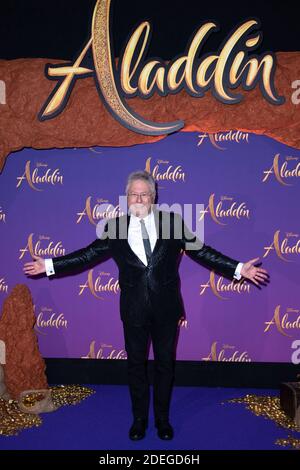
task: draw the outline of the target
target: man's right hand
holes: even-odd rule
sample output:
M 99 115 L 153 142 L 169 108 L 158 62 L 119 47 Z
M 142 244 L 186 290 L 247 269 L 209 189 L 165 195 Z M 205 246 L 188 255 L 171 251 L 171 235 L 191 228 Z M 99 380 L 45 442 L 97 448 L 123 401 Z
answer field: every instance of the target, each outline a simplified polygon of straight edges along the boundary
M 45 260 L 41 257 L 37 257 L 39 256 L 32 255 L 32 256 L 35 261 L 27 263 L 25 263 L 23 269 L 24 273 L 31 276 L 41 274 L 46 272 L 45 265 Z

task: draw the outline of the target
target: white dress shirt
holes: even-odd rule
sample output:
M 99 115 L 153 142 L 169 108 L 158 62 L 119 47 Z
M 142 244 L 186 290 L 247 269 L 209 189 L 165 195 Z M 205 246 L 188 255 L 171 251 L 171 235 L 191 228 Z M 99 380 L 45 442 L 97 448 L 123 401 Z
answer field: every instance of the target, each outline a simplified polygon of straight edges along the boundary
M 142 236 L 141 219 L 133 214 L 131 214 L 129 226 L 128 231 L 128 242 L 132 250 L 147 267 L 147 260 Z M 152 210 L 144 219 L 146 229 L 148 234 L 152 252 L 157 240 L 157 235 L 155 223 L 154 214 Z
M 128 242 L 132 250 L 138 257 L 147 267 L 147 263 L 148 264 L 144 247 L 142 235 L 142 229 L 140 221 L 140 218 L 131 213 L 130 220 L 128 231 Z M 146 229 L 148 234 L 152 252 L 153 251 L 157 240 L 157 235 L 154 214 L 152 210 L 144 219 Z M 46 275 L 49 276 L 55 274 L 52 258 L 46 258 L 45 263 Z M 242 276 L 241 275 L 241 270 L 244 263 L 238 263 L 234 275 L 234 279 L 240 280 Z

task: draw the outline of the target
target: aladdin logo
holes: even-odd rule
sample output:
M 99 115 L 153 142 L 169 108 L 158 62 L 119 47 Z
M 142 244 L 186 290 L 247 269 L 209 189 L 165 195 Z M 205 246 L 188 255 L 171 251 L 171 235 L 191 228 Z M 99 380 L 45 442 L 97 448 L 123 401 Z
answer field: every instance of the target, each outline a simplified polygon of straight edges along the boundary
M 284 98 L 277 95 L 274 84 L 276 64 L 275 54 L 271 53 L 256 55 L 251 52 L 261 45 L 262 35 L 258 30 L 261 24 L 255 19 L 250 19 L 239 25 L 231 32 L 222 44 L 217 54 L 207 54 L 201 58 L 201 50 L 209 35 L 220 29 L 215 22 L 209 22 L 202 24 L 191 39 L 184 53 L 166 64 L 163 60 L 158 58 L 146 60 L 146 54 L 150 43 L 151 27 L 148 21 L 142 22 L 131 35 L 116 66 L 116 62 L 111 45 L 113 34 L 109 27 L 112 23 L 111 12 L 112 0 L 97 0 L 93 16 L 91 37 L 76 60 L 72 63 L 53 65 L 47 63 L 45 73 L 47 78 L 58 82 L 38 115 L 40 121 L 54 118 L 64 110 L 77 79 L 91 76 L 94 77 L 98 92 L 106 108 L 122 125 L 135 132 L 147 135 L 155 135 L 170 134 L 184 127 L 184 122 L 180 120 L 173 122 L 157 123 L 148 121 L 133 111 L 125 100 L 138 96 L 143 99 L 149 98 L 156 92 L 162 97 L 177 93 L 183 89 L 192 97 L 203 97 L 209 89 L 215 98 L 225 104 L 234 104 L 242 101 L 244 95 L 232 92 L 239 87 L 245 90 L 250 90 L 258 86 L 264 98 L 272 104 L 279 105 L 284 103 Z M 93 63 L 88 63 L 86 55 L 92 47 Z
M 250 293 L 250 285 L 246 281 L 238 282 L 234 280 L 229 283 L 228 282 L 224 284 L 223 281 L 224 278 L 221 275 L 218 279 L 216 283 L 216 277 L 215 273 L 211 270 L 209 280 L 207 283 L 200 285 L 201 290 L 199 295 L 204 295 L 206 289 L 210 288 L 215 296 L 222 300 L 226 300 L 229 298 L 223 297 L 220 293 L 228 292 L 232 292 L 240 294 L 245 293 Z
M 151 174 L 155 181 L 171 181 L 175 182 L 180 181 L 185 181 L 185 174 L 183 170 L 181 165 L 177 165 L 175 168 L 173 165 L 169 165 L 169 161 L 163 160 L 157 160 L 157 164 L 156 164 L 151 171 L 151 156 L 146 160 L 145 171 Z M 160 165 L 168 165 L 167 169 L 161 170 Z
M 197 145 L 198 146 L 202 145 L 203 141 L 208 138 L 212 145 L 216 148 L 220 150 L 225 150 L 226 148 L 218 145 L 218 142 L 233 142 L 238 143 L 246 141 L 248 144 L 249 142 L 249 135 L 250 134 L 239 131 L 235 131 L 231 130 L 229 132 L 225 133 L 217 133 L 209 134 L 205 133 L 198 136 L 199 137 L 199 141 Z
M 68 321 L 64 318 L 64 314 L 63 313 L 57 314 L 58 313 L 53 313 L 53 309 L 52 308 L 42 307 L 40 313 L 38 314 L 36 319 L 35 328 L 38 333 L 41 333 L 40 329 L 51 328 L 57 329 L 66 328 L 68 327 Z
M 88 217 L 89 222 L 94 225 L 97 225 L 96 222 L 103 219 L 108 219 L 113 218 L 124 215 L 124 212 L 121 211 L 119 204 L 115 207 L 111 204 L 109 204 L 107 200 L 103 199 L 97 199 L 97 202 L 92 208 L 91 203 L 91 195 L 86 200 L 85 207 L 82 212 L 77 212 L 78 218 L 76 224 L 80 223 L 84 217 Z
M 266 327 L 265 328 L 264 333 L 268 332 L 273 325 L 276 327 L 278 332 L 284 336 L 292 337 L 285 331 L 296 330 L 299 334 L 300 328 L 300 313 L 299 309 L 287 308 L 285 313 L 281 318 L 280 311 L 281 306 L 277 305 L 275 309 L 274 314 L 272 318 L 269 322 L 265 322 Z
M 0 278 L 0 292 L 4 292 L 7 293 L 8 291 L 8 284 L 6 283 L 4 278 Z
M 284 181 L 288 179 L 300 177 L 300 162 L 298 162 L 299 158 L 297 157 L 293 157 L 289 156 L 285 158 L 285 162 L 280 166 L 279 161 L 280 154 L 276 154 L 273 161 L 273 164 L 269 170 L 264 170 L 264 177 L 262 182 L 266 182 L 270 176 L 270 175 L 274 174 L 277 181 L 281 184 L 287 186 L 293 185 Z M 296 162 L 294 168 L 290 168 L 289 165 L 292 163 Z
M 95 340 L 90 343 L 89 353 L 85 356 L 80 357 L 82 358 L 93 359 L 127 359 L 127 355 L 124 349 L 117 350 L 111 345 L 102 344 L 96 353 L 95 348 Z
M 248 355 L 247 351 L 240 352 L 233 346 L 225 344 L 222 349 L 218 351 L 217 346 L 218 342 L 213 342 L 211 347 L 211 351 L 207 357 L 202 358 L 202 360 L 209 361 L 232 362 L 251 362 L 251 358 Z
M 279 258 L 284 261 L 290 262 L 291 260 L 286 259 L 283 255 L 291 254 L 295 254 L 300 255 L 300 242 L 299 235 L 291 233 L 286 233 L 286 237 L 280 242 L 279 233 L 280 235 L 280 230 L 275 232 L 272 244 L 268 246 L 264 247 L 265 251 L 263 258 L 266 258 L 273 249 Z M 298 238 L 297 242 L 292 241 L 293 245 L 289 245 L 289 238 Z
M 33 233 L 29 235 L 27 244 L 24 248 L 20 248 L 20 254 L 19 259 L 23 258 L 26 252 L 29 252 L 31 256 L 35 255 L 36 256 L 44 257 L 45 255 L 48 257 L 54 257 L 61 256 L 65 255 L 65 248 L 63 248 L 61 240 L 55 244 L 51 241 L 49 241 L 51 237 L 40 235 L 39 237 L 39 241 L 34 244 L 33 241 Z M 48 244 L 45 248 L 41 248 L 41 244 L 43 240 L 46 240 Z
M 119 281 L 114 279 L 113 277 L 110 277 L 108 281 L 104 283 L 102 281 L 102 276 L 106 276 L 106 277 L 110 276 L 110 273 L 100 272 L 99 276 L 93 281 L 93 268 L 88 273 L 87 281 L 83 284 L 79 285 L 80 290 L 78 295 L 82 295 L 86 288 L 90 291 L 92 295 L 98 299 L 103 300 L 103 298 L 96 293 L 103 292 L 111 292 L 116 295 L 119 291 Z
M 0 208 L 0 221 L 5 222 L 6 222 L 6 215 L 3 211 L 1 207 Z
M 219 219 L 230 218 L 234 218 L 238 219 L 245 218 L 249 219 L 250 213 L 246 206 L 245 202 L 238 203 L 234 201 L 232 197 L 225 196 L 221 196 L 220 200 L 215 207 L 215 194 L 210 194 L 208 206 L 204 209 L 200 210 L 200 214 L 199 221 L 203 220 L 205 216 L 209 212 L 214 222 L 221 225 L 227 225 L 223 222 Z M 229 200 L 230 207 L 226 208 L 227 209 L 223 208 L 223 203 Z
M 19 188 L 23 181 L 27 181 L 31 188 L 37 191 L 42 191 L 42 189 L 39 189 L 34 186 L 36 184 L 50 184 L 54 185 L 58 183 L 63 185 L 63 176 L 59 174 L 59 169 L 52 170 L 48 168 L 43 175 L 39 175 L 39 168 L 43 168 L 48 166 L 47 164 L 37 163 L 36 167 L 31 174 L 30 161 L 26 161 L 25 170 L 22 176 L 17 177 L 17 183 L 16 187 Z

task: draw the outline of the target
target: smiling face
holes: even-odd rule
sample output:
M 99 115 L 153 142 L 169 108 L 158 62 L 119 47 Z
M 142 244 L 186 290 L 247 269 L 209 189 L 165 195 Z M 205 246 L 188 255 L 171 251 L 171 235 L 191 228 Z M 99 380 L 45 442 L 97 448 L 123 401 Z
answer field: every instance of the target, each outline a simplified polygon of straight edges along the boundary
M 151 207 L 154 202 L 154 198 L 149 185 L 146 181 L 137 179 L 137 180 L 132 181 L 128 189 L 127 200 L 129 212 L 132 213 L 138 217 L 144 217 L 151 211 Z

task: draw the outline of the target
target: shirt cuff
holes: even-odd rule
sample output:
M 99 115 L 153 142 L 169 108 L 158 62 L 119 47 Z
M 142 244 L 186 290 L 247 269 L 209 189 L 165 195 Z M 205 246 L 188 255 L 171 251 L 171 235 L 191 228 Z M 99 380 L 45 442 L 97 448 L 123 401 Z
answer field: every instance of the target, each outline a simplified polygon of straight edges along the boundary
M 242 278 L 241 271 L 244 264 L 244 263 L 239 262 L 237 266 L 233 277 L 238 280 L 240 280 Z
M 45 265 L 46 275 L 49 276 L 55 274 L 53 263 L 52 259 L 51 258 L 49 259 L 45 259 Z

